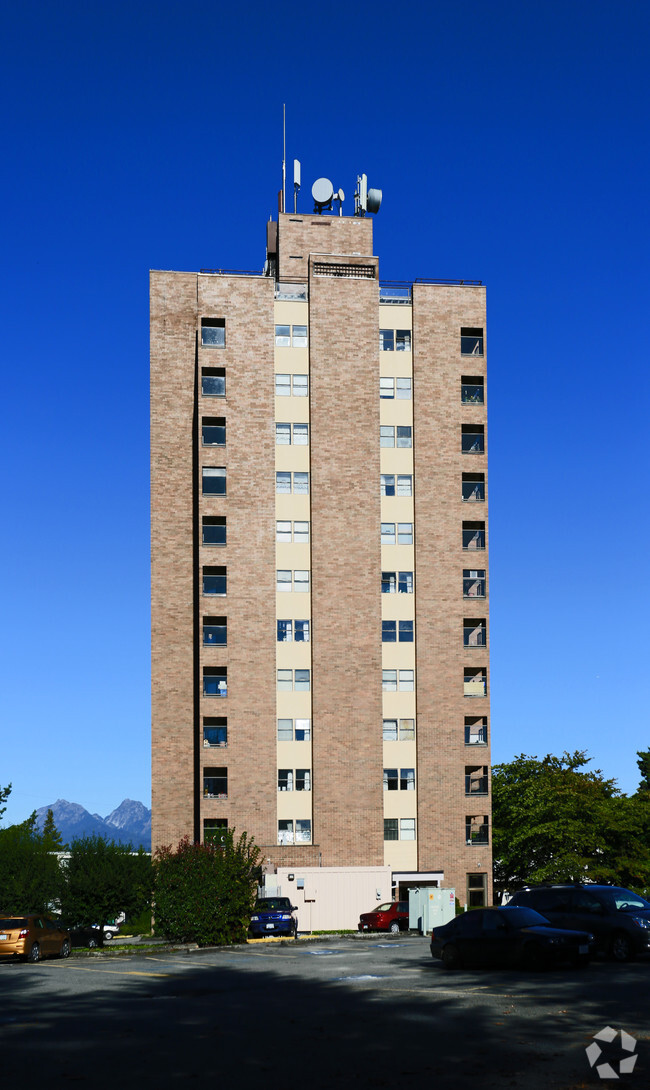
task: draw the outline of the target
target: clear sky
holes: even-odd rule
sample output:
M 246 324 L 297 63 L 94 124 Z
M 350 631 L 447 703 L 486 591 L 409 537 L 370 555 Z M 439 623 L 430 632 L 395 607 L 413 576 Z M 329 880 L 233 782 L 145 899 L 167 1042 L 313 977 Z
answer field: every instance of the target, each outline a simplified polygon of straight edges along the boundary
M 6 822 L 62 796 L 104 816 L 125 797 L 149 801 L 148 269 L 262 268 L 266 219 L 276 211 L 281 166 L 283 101 L 287 103 L 287 158 L 302 160 L 301 211 L 310 211 L 311 181 L 323 174 L 346 191 L 345 213 L 351 214 L 355 178 L 362 170 L 385 197 L 374 227 L 381 278 L 472 277 L 487 282 L 490 447 L 493 761 L 584 747 L 625 792 L 638 784 L 635 750 L 650 747 L 648 655 L 639 641 L 646 628 L 639 595 L 648 559 L 648 423 L 648 348 L 649 4 L 643 0 L 441 0 L 322 6 L 261 3 L 24 0 L 3 6 L 0 21 L 2 263 L 2 416 L 0 432 L 4 529 L 0 539 L 1 784 L 14 783 Z

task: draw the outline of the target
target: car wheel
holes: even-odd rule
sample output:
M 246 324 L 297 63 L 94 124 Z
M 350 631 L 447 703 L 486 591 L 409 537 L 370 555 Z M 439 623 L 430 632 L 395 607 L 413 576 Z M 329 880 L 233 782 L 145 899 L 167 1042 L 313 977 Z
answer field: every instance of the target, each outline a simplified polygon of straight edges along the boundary
M 538 971 L 542 969 L 545 963 L 542 949 L 538 943 L 532 942 L 524 946 L 521 957 L 521 961 L 524 968 L 533 971 Z
M 623 932 L 616 932 L 613 936 L 610 945 L 609 953 L 613 960 L 620 963 L 628 962 L 631 958 L 633 953 L 632 945 L 628 936 Z
M 37 963 L 40 959 L 40 946 L 36 941 L 32 946 L 27 957 L 27 962 Z
M 89 949 L 93 949 L 97 947 L 98 945 L 96 938 L 92 937 L 91 936 L 88 941 L 87 945 Z
M 443 966 L 446 970 L 452 970 L 458 968 L 461 963 L 460 956 L 457 947 L 450 943 L 443 948 L 441 960 L 442 960 Z
M 109 931 L 105 931 L 103 935 L 104 941 L 108 941 L 112 939 L 113 938 L 113 934 Z
M 71 950 L 69 939 L 65 939 L 62 943 L 59 955 L 62 959 L 69 958 Z
M 393 920 L 388 928 L 391 933 L 399 933 L 400 929 L 399 923 L 397 920 Z

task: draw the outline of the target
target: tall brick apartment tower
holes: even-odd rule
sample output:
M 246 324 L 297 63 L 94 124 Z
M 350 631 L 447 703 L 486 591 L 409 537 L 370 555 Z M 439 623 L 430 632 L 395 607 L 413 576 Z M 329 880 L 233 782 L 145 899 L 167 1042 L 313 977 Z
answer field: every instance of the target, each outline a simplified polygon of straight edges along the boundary
M 485 290 L 479 283 L 421 280 L 402 286 L 381 283 L 369 216 L 279 214 L 267 227 L 266 272 L 151 272 L 153 846 L 177 842 L 182 835 L 206 840 L 227 826 L 252 834 L 273 866 L 391 867 L 395 890 L 428 883 L 455 887 L 459 900 L 478 905 L 491 899 L 488 686 L 487 492 L 485 376 Z

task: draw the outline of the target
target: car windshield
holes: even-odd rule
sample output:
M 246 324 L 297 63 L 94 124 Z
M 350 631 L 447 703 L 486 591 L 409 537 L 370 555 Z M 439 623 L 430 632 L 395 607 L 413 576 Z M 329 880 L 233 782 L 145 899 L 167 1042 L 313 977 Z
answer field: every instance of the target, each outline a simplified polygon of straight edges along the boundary
M 0 931 L 19 928 L 23 928 L 26 924 L 26 918 L 4 918 L 0 920 Z
M 624 888 L 611 887 L 613 888 L 599 891 L 599 896 L 601 896 L 609 908 L 613 908 L 619 911 L 646 911 L 650 910 L 650 902 L 639 895 L 632 892 Z
M 287 898 L 268 898 L 259 901 L 256 905 L 256 911 L 289 911 L 291 907 L 291 901 Z
M 518 907 L 505 907 L 500 910 L 511 924 L 514 927 L 541 926 L 549 926 L 549 921 L 542 915 L 533 909 L 524 907 Z

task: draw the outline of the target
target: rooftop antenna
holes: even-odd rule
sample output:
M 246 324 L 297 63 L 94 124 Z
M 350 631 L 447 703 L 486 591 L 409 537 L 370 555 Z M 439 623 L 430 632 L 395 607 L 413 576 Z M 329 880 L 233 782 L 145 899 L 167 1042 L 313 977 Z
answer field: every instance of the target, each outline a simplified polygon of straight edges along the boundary
M 294 158 L 294 214 L 297 213 L 297 196 L 301 186 L 301 162 Z
M 283 104 L 283 149 L 282 172 L 282 212 L 285 213 L 286 203 L 286 104 Z
M 364 174 L 357 176 L 357 189 L 354 195 L 355 203 L 355 211 L 353 215 L 363 217 L 368 213 L 372 213 L 376 214 L 379 210 L 382 199 L 382 191 L 378 189 L 369 189 L 367 183 L 367 176 Z

